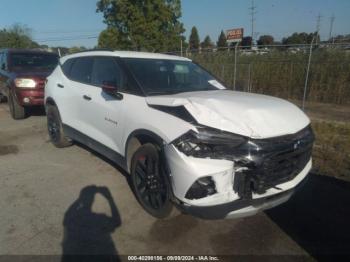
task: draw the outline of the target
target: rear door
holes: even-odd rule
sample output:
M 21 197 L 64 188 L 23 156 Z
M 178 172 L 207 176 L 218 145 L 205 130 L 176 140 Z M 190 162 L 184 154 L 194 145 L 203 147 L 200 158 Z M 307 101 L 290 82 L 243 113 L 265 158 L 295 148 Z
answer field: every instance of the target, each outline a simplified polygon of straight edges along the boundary
M 89 124 L 85 122 L 85 117 L 84 115 L 90 113 L 86 111 L 86 101 L 84 97 L 85 92 L 90 89 L 91 77 L 93 62 L 93 57 L 81 57 L 79 58 L 73 58 L 71 65 L 66 64 L 69 60 L 63 65 L 62 69 L 63 71 L 67 70 L 69 71 L 64 73 L 68 76 L 61 81 L 63 82 L 57 83 L 57 91 L 61 91 L 62 95 L 59 106 L 62 117 L 63 122 L 67 125 L 84 134 L 89 134 Z

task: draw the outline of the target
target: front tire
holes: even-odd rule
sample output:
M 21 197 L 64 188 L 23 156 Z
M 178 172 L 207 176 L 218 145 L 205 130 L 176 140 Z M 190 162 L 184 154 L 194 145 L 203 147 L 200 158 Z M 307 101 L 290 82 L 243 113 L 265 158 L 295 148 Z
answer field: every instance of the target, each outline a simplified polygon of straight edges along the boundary
M 67 147 L 72 145 L 72 141 L 66 136 L 65 136 L 59 112 L 56 106 L 51 105 L 47 105 L 47 126 L 50 139 L 53 145 L 54 145 L 58 148 L 62 148 Z
M 10 113 L 13 119 L 17 120 L 24 119 L 26 116 L 26 111 L 25 107 L 21 106 L 15 98 L 11 91 L 9 93 L 9 99 L 8 103 L 9 105 Z
M 171 213 L 173 206 L 170 200 L 170 186 L 165 176 L 165 173 L 162 167 L 159 150 L 152 144 L 144 144 L 135 153 L 132 158 L 131 165 L 131 178 L 133 189 L 137 199 L 143 208 L 151 215 L 157 218 L 167 218 Z

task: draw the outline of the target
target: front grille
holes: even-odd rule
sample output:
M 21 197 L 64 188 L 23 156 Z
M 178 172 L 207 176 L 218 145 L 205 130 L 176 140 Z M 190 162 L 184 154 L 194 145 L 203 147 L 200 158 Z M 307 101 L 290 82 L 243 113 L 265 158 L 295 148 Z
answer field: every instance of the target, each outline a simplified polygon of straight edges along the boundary
M 268 189 L 291 180 L 295 178 L 305 167 L 311 158 L 314 136 L 310 127 L 308 127 L 295 134 L 282 137 L 253 141 L 260 147 L 259 152 L 254 155 L 249 163 L 243 163 L 250 168 L 235 176 L 235 183 L 234 188 L 236 192 L 241 192 L 245 197 L 253 192 L 260 194 L 265 193 Z
M 264 191 L 268 188 L 270 188 L 282 183 L 289 181 L 295 178 L 305 167 L 310 160 L 312 151 L 312 147 L 309 145 L 308 147 L 297 150 L 292 149 L 287 151 L 278 153 L 270 157 L 266 158 L 262 164 L 260 174 L 258 174 L 258 178 L 259 188 Z

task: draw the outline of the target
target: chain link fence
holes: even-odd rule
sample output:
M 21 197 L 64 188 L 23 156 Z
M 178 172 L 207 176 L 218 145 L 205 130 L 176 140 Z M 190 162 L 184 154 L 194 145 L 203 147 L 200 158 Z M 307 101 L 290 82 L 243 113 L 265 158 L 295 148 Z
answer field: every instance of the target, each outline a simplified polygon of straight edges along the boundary
M 329 44 L 314 46 L 309 45 L 287 46 L 280 45 L 264 47 L 260 49 L 251 50 L 244 47 L 220 50 L 212 49 L 187 51 L 184 55 L 205 67 L 221 80 L 227 87 L 235 90 L 260 93 L 272 95 L 288 99 L 301 100 L 299 101 L 307 100 L 316 102 L 340 104 L 350 104 L 350 44 Z
M 316 138 L 313 157 L 314 161 L 314 171 L 320 174 L 332 176 L 350 181 L 350 44 L 340 44 L 299 45 L 291 46 L 268 46 L 253 50 L 247 47 L 228 48 L 219 50 L 213 49 L 188 51 L 183 54 L 207 69 L 225 84 L 228 89 L 265 94 L 287 99 L 304 109 L 311 119 Z

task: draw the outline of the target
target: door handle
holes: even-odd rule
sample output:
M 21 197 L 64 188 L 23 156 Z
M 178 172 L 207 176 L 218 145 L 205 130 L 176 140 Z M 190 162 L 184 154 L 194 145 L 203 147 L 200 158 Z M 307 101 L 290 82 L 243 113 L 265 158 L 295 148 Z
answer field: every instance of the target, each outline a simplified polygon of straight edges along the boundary
M 62 88 L 64 88 L 64 85 L 58 83 L 57 86 L 57 87 Z
M 89 96 L 85 95 L 83 95 L 83 98 L 88 101 L 92 100 L 93 99 Z

